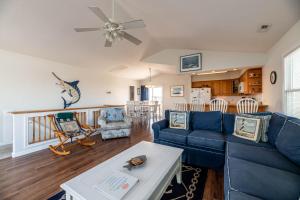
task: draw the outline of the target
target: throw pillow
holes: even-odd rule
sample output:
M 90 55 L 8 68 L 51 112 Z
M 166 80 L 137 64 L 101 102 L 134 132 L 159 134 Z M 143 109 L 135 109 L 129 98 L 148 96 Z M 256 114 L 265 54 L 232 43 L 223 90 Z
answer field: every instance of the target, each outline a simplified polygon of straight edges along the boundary
M 278 135 L 275 143 L 278 150 L 278 151 L 297 164 L 300 165 L 300 125 L 299 121 L 288 120 L 286 122 L 281 130 Z
M 261 124 L 260 131 L 259 135 L 261 135 L 261 141 L 264 142 L 268 142 L 268 138 L 267 133 L 269 125 L 269 122 L 271 118 L 271 115 L 258 115 L 244 114 L 240 114 L 240 116 L 242 116 L 252 118 L 261 119 Z
M 236 117 L 235 122 L 235 126 L 233 135 L 238 137 L 256 142 L 259 142 L 261 135 L 260 136 L 261 130 L 260 131 L 261 125 L 261 119 L 251 117 L 237 116 Z
M 174 111 L 170 111 L 169 120 L 169 127 L 172 128 L 179 129 L 183 129 L 188 130 L 189 128 L 189 114 L 188 112 Z

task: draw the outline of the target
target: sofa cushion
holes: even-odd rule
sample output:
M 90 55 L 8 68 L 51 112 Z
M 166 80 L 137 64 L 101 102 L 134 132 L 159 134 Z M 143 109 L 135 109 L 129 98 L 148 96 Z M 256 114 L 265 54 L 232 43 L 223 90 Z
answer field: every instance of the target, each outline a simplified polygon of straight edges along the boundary
M 269 126 L 267 134 L 268 136 L 268 142 L 275 146 L 276 138 L 287 119 L 287 116 L 277 113 L 273 113 L 271 118 L 269 122 Z
M 274 148 L 274 146 L 270 145 L 272 144 L 262 142 L 258 142 L 258 143 L 248 140 L 246 140 L 242 138 L 237 137 L 233 135 L 226 135 L 226 141 L 228 142 L 235 143 L 239 143 L 249 145 L 262 147 L 269 148 Z
M 236 115 L 233 113 L 223 113 L 223 118 L 222 129 L 223 133 L 228 135 L 229 134 L 233 134 L 234 130 L 235 118 Z
M 288 120 L 285 124 L 280 132 L 277 137 L 276 143 L 275 143 L 277 148 L 281 153 L 294 162 L 300 166 L 300 126 L 299 122 Z
M 218 111 L 213 111 L 211 112 L 191 112 L 191 117 L 192 129 L 195 130 L 208 130 L 217 132 L 221 133 L 222 131 L 222 113 Z
M 159 131 L 159 139 L 162 140 L 170 142 L 177 144 L 181 144 L 186 145 L 187 137 L 187 136 L 190 132 L 189 130 L 179 129 L 175 129 L 167 128 Z
M 194 147 L 203 148 L 213 149 L 215 150 L 224 151 L 225 147 L 225 139 L 223 135 L 217 132 L 205 130 L 195 130 L 190 133 L 187 138 L 187 144 Z
M 242 159 L 271 167 L 276 168 L 283 170 L 288 171 L 295 173 L 300 174 L 300 168 L 284 156 L 274 148 L 274 149 L 267 148 L 236 143 L 232 143 L 228 142 L 227 145 L 227 156 Z
M 227 198 L 228 197 L 227 199 L 230 200 L 263 200 L 260 198 L 256 198 L 258 197 L 253 196 L 237 191 L 230 190 L 226 192 L 228 192 Z
M 229 179 L 229 189 L 241 192 L 264 199 L 298 199 L 300 195 L 300 175 L 286 171 L 281 170 L 252 162 L 232 157 L 227 157 L 226 163 L 228 166 L 226 167 L 228 175 L 227 176 Z

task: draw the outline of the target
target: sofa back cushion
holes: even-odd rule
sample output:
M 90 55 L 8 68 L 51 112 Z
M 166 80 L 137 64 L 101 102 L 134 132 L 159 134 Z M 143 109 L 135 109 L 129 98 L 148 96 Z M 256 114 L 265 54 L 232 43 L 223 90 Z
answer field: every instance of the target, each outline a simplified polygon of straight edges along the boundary
M 277 113 L 273 113 L 271 118 L 269 122 L 268 133 L 267 131 L 268 139 L 269 143 L 271 143 L 274 147 L 275 145 L 275 144 L 277 136 L 282 128 L 288 117 L 282 114 Z
M 232 113 L 223 113 L 223 120 L 222 129 L 224 134 L 228 135 L 233 134 L 234 131 L 235 119 L 236 114 Z
M 278 150 L 281 153 L 294 162 L 300 166 L 300 124 L 299 120 L 287 120 L 277 137 L 276 143 L 275 143 Z
M 222 131 L 222 113 L 218 111 L 212 111 L 210 112 L 191 112 L 191 119 L 192 129 L 195 130 L 206 130 L 215 131 L 221 133 Z
M 103 119 L 104 117 L 106 121 L 109 122 L 117 122 L 124 121 L 125 113 L 125 112 L 124 108 L 106 108 L 102 110 L 101 109 L 101 114 L 100 114 Z

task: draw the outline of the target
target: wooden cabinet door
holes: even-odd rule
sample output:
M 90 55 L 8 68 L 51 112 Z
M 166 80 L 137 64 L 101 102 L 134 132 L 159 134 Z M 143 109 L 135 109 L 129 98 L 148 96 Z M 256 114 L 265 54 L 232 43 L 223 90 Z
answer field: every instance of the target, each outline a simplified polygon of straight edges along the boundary
M 233 92 L 232 93 L 233 87 L 233 81 L 231 80 L 221 80 L 220 83 L 220 94 L 224 96 L 231 96 Z
M 216 81 L 212 81 L 211 90 L 212 90 L 211 93 L 212 91 L 212 96 L 219 96 L 220 94 L 220 81 L 218 80 L 214 80 Z

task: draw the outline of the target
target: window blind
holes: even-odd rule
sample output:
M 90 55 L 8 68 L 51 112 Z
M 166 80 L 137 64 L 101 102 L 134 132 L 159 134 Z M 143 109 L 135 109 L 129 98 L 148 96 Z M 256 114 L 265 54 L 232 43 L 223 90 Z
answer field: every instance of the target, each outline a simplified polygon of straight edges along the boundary
M 285 106 L 286 114 L 291 116 L 298 117 L 300 118 L 300 48 L 299 48 L 289 54 L 284 58 L 285 80 Z

